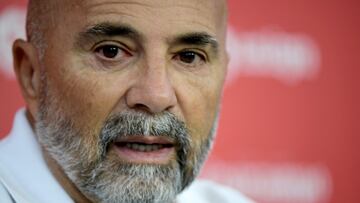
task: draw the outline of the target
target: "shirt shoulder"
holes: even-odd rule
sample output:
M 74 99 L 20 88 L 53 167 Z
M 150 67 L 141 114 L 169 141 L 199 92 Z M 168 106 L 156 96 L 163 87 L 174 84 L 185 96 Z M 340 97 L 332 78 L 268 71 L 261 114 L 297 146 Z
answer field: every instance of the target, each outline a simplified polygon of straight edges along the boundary
M 15 202 L 8 191 L 7 190 L 0 181 L 0 202 L 3 203 L 13 203 Z
M 12 202 L 23 203 L 72 203 L 73 201 L 70 197 L 57 181 L 49 169 L 42 155 L 41 147 L 37 141 L 34 133 L 25 115 L 25 109 L 21 109 L 16 114 L 10 134 L 0 141 L 0 186 L 2 187 L 0 190 L 0 203 L 9 202 L 4 200 L 10 196 L 14 201 Z
M 220 203 L 218 202 L 225 203 L 256 203 L 252 200 L 251 200 L 244 195 L 237 191 L 227 186 L 222 185 L 208 180 L 197 180 L 192 184 L 179 195 L 177 203 L 193 202 L 202 203 Z

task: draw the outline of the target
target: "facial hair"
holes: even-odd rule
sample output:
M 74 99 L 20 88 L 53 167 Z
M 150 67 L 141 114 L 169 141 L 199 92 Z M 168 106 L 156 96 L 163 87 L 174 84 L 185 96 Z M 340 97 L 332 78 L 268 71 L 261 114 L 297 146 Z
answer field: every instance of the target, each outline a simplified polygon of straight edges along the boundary
M 159 114 L 151 114 L 143 112 L 129 110 L 112 114 L 103 124 L 101 130 L 97 133 L 92 129 L 79 129 L 76 120 L 66 114 L 55 96 L 51 94 L 46 83 L 46 79 L 43 79 L 41 96 L 38 115 L 36 119 L 36 133 L 40 142 L 45 149 L 60 166 L 68 177 L 84 195 L 97 202 L 142 203 L 168 203 L 173 202 L 178 194 L 193 181 L 198 174 L 212 144 L 215 135 L 217 118 L 209 136 L 195 147 L 185 123 L 172 114 L 166 111 Z M 176 159 L 166 164 L 144 164 L 130 163 L 122 161 L 109 150 L 114 141 L 121 137 L 129 137 L 134 135 L 151 136 L 166 136 L 175 141 Z

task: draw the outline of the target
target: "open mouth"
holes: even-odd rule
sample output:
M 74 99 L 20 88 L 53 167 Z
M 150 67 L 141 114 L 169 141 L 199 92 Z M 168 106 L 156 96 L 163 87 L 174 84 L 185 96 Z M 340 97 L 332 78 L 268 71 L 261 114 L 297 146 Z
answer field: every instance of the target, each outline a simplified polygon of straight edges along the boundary
M 121 148 L 125 147 L 131 150 L 142 152 L 151 152 L 163 149 L 164 148 L 170 148 L 174 146 L 171 144 L 149 144 L 137 142 L 118 142 L 117 141 L 116 146 Z
M 175 153 L 175 146 L 173 141 L 168 138 L 159 136 L 130 136 L 128 137 L 124 137 L 120 139 L 115 141 L 115 148 L 119 157 L 123 160 L 128 162 L 143 163 L 167 163 Z

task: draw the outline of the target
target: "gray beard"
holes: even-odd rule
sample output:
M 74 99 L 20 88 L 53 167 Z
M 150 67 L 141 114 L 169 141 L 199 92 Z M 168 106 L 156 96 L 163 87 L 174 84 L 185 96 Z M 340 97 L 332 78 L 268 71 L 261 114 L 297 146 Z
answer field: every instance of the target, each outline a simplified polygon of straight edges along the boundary
M 40 102 L 38 117 L 36 119 L 36 133 L 40 142 L 45 149 L 57 162 L 69 178 L 78 188 L 84 194 L 90 199 L 97 202 L 140 203 L 167 203 L 174 202 L 178 194 L 193 181 L 198 174 L 212 145 L 216 130 L 217 118 L 208 138 L 203 141 L 200 146 L 193 146 L 189 132 L 184 123 L 168 112 L 157 115 L 152 115 L 139 112 L 124 112 L 110 117 L 104 124 L 99 136 L 90 130 L 81 130 L 74 127 L 74 121 L 63 113 L 56 99 L 50 93 L 44 85 L 43 90 L 43 96 Z M 173 160 L 166 164 L 135 164 L 123 162 L 111 155 L 108 150 L 111 143 L 120 136 L 131 136 L 134 135 L 168 136 L 176 141 L 177 160 Z M 92 142 L 87 139 L 88 136 L 98 139 Z

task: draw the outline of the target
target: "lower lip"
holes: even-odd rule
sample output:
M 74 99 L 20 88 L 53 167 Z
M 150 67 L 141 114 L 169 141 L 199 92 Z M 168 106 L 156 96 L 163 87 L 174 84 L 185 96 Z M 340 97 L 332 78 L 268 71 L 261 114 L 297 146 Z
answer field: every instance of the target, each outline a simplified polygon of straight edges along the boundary
M 149 163 L 164 164 L 168 163 L 175 151 L 174 147 L 166 147 L 161 149 L 148 152 L 137 151 L 124 146 L 120 146 L 114 145 L 115 146 L 115 150 L 118 156 L 123 160 L 127 162 L 138 163 L 145 163 L 145 164 Z

